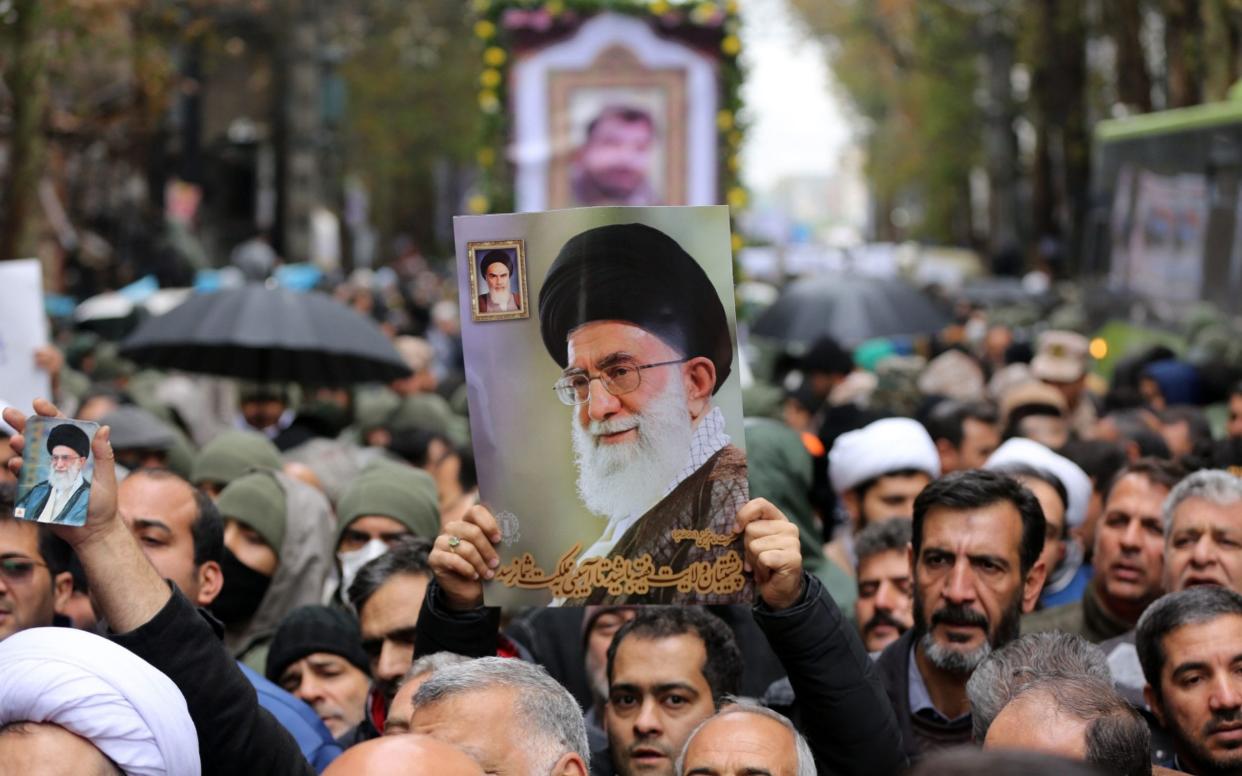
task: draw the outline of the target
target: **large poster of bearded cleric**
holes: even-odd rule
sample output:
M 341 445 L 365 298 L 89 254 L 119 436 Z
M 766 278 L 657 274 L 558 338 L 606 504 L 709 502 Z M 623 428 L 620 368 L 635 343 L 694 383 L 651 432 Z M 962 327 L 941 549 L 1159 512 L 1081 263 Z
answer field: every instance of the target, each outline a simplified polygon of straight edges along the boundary
M 656 32 L 654 20 L 628 14 L 602 13 L 589 18 L 568 37 L 553 38 L 545 45 L 522 51 L 511 69 L 511 83 L 516 206 L 523 211 L 599 205 L 705 205 L 719 201 L 717 178 L 718 63 L 715 56 L 685 42 Z
M 482 502 L 496 518 L 502 532 L 501 565 L 486 592 L 489 604 L 575 606 L 611 603 L 644 604 L 735 603 L 749 599 L 752 586 L 743 569 L 741 536 L 734 531 L 734 514 L 748 499 L 736 338 L 728 208 L 714 207 L 602 207 L 523 214 L 457 217 L 455 225 L 470 421 Z M 479 257 L 496 245 L 520 245 L 526 260 L 531 316 L 498 320 L 472 318 L 468 290 Z

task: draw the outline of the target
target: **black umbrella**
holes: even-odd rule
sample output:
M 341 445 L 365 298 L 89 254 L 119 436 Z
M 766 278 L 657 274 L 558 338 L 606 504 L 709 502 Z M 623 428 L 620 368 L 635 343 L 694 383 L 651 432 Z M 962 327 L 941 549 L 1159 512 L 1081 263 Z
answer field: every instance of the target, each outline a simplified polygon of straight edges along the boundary
M 260 381 L 276 381 L 328 386 L 368 382 L 384 382 L 410 375 L 410 370 L 385 335 L 372 321 L 321 293 L 267 288 L 257 284 L 231 290 L 197 295 L 163 315 L 146 320 L 122 344 L 121 353 L 144 365 Z
M 936 333 L 952 320 L 948 313 L 917 289 L 900 279 L 847 275 L 823 275 L 798 280 L 789 284 L 774 303 L 760 315 L 751 328 L 752 334 L 796 345 L 807 346 L 821 337 L 830 336 L 849 348 L 871 338 Z

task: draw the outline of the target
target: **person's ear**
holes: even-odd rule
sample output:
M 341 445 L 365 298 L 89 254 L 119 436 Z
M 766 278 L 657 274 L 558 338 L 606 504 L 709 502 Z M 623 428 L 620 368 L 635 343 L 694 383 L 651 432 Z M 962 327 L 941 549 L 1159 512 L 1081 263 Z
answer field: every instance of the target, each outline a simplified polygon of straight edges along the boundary
M 713 392 L 716 386 L 716 371 L 714 363 L 708 358 L 700 356 L 688 360 L 683 366 L 683 376 L 688 405 L 692 420 L 696 420 L 706 412 Z
M 862 502 L 859 494 L 855 489 L 851 489 L 840 495 L 842 505 L 850 517 L 854 531 L 857 531 L 864 527 L 862 524 Z
M 940 458 L 941 468 L 942 473 L 957 470 L 958 454 L 956 449 L 948 439 L 941 438 L 934 441 Z
M 589 776 L 589 769 L 579 754 L 570 752 L 562 755 L 551 772 L 555 776 Z
M 53 582 L 53 591 L 54 611 L 58 613 L 63 613 L 71 598 L 73 593 L 73 577 L 71 572 L 67 571 L 63 571 L 55 575 Z
M 224 579 L 221 567 L 216 561 L 206 561 L 198 567 L 196 574 L 198 579 L 198 594 L 195 601 L 196 605 L 204 607 L 209 606 L 218 595 L 222 587 Z
M 1161 727 L 1167 729 L 1164 711 L 1160 702 L 1158 695 L 1150 684 L 1146 684 L 1143 689 L 1143 695 L 1144 699 L 1152 713 Z
M 1022 598 L 1022 613 L 1029 613 L 1033 611 L 1038 601 L 1039 596 L 1043 588 L 1047 572 L 1046 564 L 1042 560 L 1038 560 L 1027 573 L 1024 583 L 1024 588 Z

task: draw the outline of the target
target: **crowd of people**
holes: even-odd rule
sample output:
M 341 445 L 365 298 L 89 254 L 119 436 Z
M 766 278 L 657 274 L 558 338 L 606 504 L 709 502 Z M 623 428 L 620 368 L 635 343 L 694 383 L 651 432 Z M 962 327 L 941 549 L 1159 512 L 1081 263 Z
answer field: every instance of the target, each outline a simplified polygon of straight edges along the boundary
M 31 408 L 6 407 L 0 427 L 0 757 L 0 770 L 86 774 L 512 774 L 516 776 L 973 773 L 1242 774 L 1242 391 L 1242 384 L 1212 390 L 1222 376 L 1157 347 L 1119 362 L 1107 383 L 1093 371 L 1088 338 L 1071 330 L 1015 330 L 974 309 L 917 353 L 875 341 L 854 349 L 824 338 L 746 394 L 745 438 L 750 496 L 734 521 L 755 593 L 752 605 L 552 607 L 510 611 L 484 605 L 484 590 L 499 564 L 500 527 L 478 495 L 466 417 L 461 356 L 451 303 L 391 331 L 410 375 L 386 385 L 343 388 L 246 383 L 151 372 L 121 359 L 109 341 L 76 333 L 38 354 L 56 393 L 32 407 L 36 415 L 98 421 L 85 526 L 23 520 L 16 490 Z M 383 324 L 388 312 L 366 290 L 342 297 Z M 62 509 L 55 482 L 30 515 Z M 642 423 L 641 405 L 616 406 Z

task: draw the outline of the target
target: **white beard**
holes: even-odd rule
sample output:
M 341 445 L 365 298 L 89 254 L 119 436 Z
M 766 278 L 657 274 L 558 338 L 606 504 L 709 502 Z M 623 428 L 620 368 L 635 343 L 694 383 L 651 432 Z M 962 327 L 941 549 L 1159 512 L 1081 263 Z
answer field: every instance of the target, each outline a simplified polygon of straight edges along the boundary
M 70 469 L 64 472 L 50 471 L 48 477 L 48 482 L 53 490 L 60 493 L 64 493 L 74 487 L 80 479 L 81 471 L 81 465 Z
M 580 497 L 592 512 L 615 520 L 643 513 L 658 502 L 689 458 L 692 430 L 683 383 L 673 378 L 661 393 L 650 400 L 646 409 L 639 414 L 608 421 L 591 421 L 588 429 L 583 429 L 575 414 L 571 421 L 576 465 L 579 473 L 577 486 Z M 598 444 L 597 437 L 602 434 L 615 433 L 637 427 L 637 437 L 631 441 L 617 444 Z

